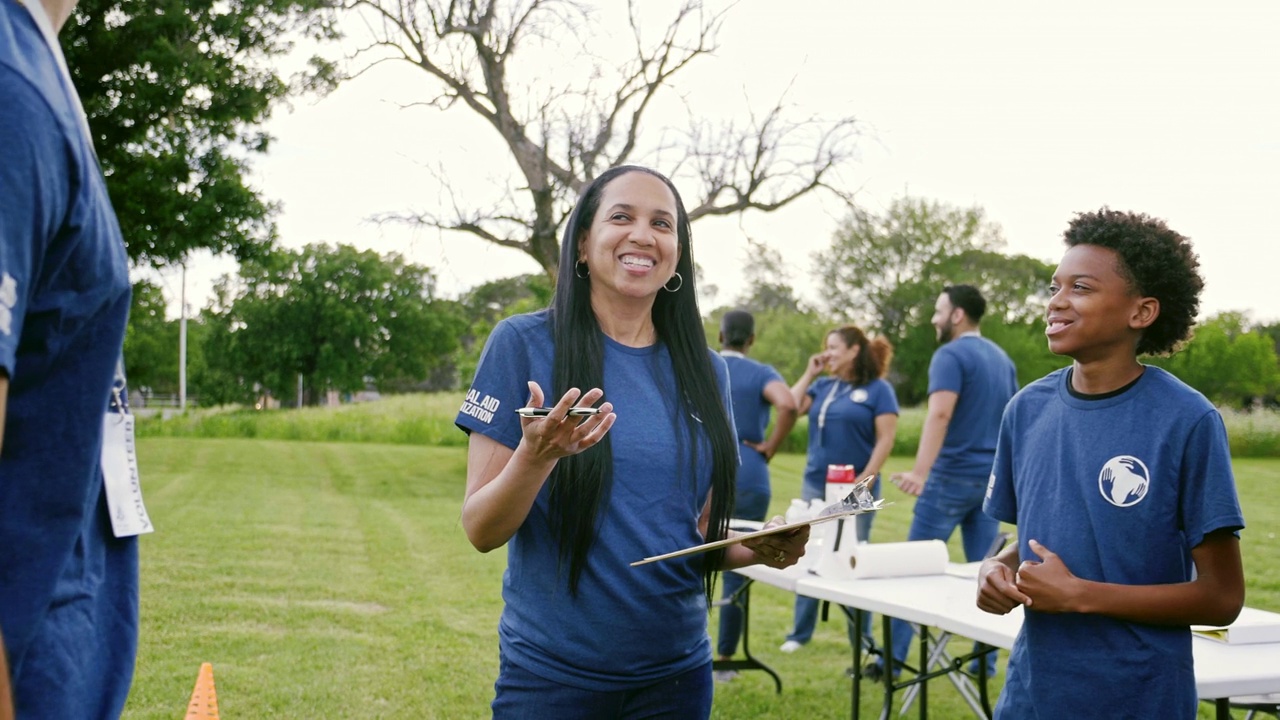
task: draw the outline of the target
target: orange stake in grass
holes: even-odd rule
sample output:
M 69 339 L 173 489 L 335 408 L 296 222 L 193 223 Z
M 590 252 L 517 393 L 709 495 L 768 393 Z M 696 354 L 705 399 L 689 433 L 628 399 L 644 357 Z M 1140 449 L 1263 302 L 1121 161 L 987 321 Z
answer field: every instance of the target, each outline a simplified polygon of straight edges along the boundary
M 212 664 L 206 662 L 201 665 L 197 681 L 190 700 L 186 715 L 184 720 L 205 720 L 209 719 L 218 720 L 219 714 L 213 675 Z

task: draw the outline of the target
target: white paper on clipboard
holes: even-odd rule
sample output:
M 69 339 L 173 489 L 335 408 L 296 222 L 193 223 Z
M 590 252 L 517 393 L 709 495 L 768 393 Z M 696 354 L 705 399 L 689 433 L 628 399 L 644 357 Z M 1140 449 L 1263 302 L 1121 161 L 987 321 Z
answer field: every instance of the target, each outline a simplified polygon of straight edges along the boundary
M 753 538 L 792 531 L 802 527 L 828 522 L 878 510 L 889 504 L 882 499 L 875 501 L 871 508 L 855 507 L 811 519 L 789 523 L 751 532 L 739 534 L 732 537 L 646 558 L 629 564 L 634 567 L 663 560 L 695 554 L 738 543 Z

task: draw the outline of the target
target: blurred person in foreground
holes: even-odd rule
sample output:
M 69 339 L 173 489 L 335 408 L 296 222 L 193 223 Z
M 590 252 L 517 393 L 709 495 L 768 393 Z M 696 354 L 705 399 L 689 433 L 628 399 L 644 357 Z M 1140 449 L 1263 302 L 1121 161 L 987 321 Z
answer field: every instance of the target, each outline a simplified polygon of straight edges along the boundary
M 751 313 L 739 309 L 726 312 L 721 321 L 719 339 L 730 380 L 733 421 L 742 446 L 736 484 L 734 518 L 755 521 L 765 520 L 771 498 L 771 483 L 768 464 L 795 424 L 797 414 L 796 405 L 789 388 L 775 368 L 747 357 L 755 341 L 755 320 Z M 721 605 L 717 652 L 721 661 L 732 660 L 742 632 L 742 610 L 732 602 Z M 743 576 L 730 572 L 723 575 L 723 598 L 729 601 L 744 583 Z M 735 670 L 722 670 L 715 673 L 715 680 L 724 682 L 738 675 Z M 771 412 L 776 409 L 777 415 L 773 430 L 766 439 Z
M 507 545 L 509 562 L 503 583 L 504 608 L 499 626 L 500 665 L 492 708 L 494 718 L 709 717 L 713 692 L 711 648 L 707 625 L 716 572 L 755 563 L 781 568 L 795 564 L 804 551 L 808 528 L 756 538 L 718 550 L 632 567 L 631 562 L 729 536 L 738 448 L 729 410 L 729 385 L 724 361 L 708 347 L 696 301 L 689 219 L 674 185 L 656 171 L 627 165 L 605 171 L 585 188 L 565 226 L 554 304 L 545 311 L 503 319 L 489 336 L 457 424 L 470 435 L 462 524 L 471 543 L 483 553 Z M 523 405 L 538 407 L 552 405 L 547 417 L 523 418 L 514 411 Z M 579 417 L 568 411 L 591 407 L 600 413 Z
M 880 497 L 880 470 L 892 451 L 898 424 L 899 406 L 893 386 L 885 380 L 893 354 L 892 345 L 883 337 L 870 338 L 858 327 L 850 325 L 834 329 L 826 335 L 824 351 L 811 356 L 804 373 L 790 389 L 799 413 L 808 413 L 809 433 L 806 467 L 804 473 L 801 498 L 807 502 L 825 497 L 828 465 L 852 465 L 858 478 L 876 474 L 870 490 L 876 498 Z M 815 629 L 820 600 L 797 595 L 793 628 L 779 649 L 783 652 L 794 652 L 810 641 Z M 855 538 L 857 542 L 868 542 L 874 512 L 855 516 Z M 860 632 L 869 646 L 874 647 L 869 631 L 871 614 L 864 614 L 865 624 Z M 859 642 L 859 631 L 850 621 L 848 631 L 851 642 Z
M 0 453 L 0 657 L 7 655 L 7 672 L 0 672 L 0 716 L 51 720 L 120 717 L 135 668 L 138 622 L 138 562 L 136 537 L 115 537 L 110 523 L 101 468 L 104 421 L 117 377 L 130 299 L 127 255 L 79 101 L 55 36 L 73 12 L 74 2 L 59 0 L 0 0 L 0 424 L 4 425 Z
M 1195 719 L 1198 711 L 1190 625 L 1229 626 L 1243 606 L 1245 590 L 1238 535 L 1244 523 L 1235 488 L 1227 436 L 1221 415 L 1205 397 L 1164 370 L 1138 362 L 1139 354 L 1167 354 L 1190 335 L 1204 284 L 1189 240 L 1151 216 L 1104 209 L 1074 217 L 1064 235 L 1067 248 L 1053 276 L 1047 310 L 1047 339 L 1051 352 L 1072 358 L 1073 364 L 1026 386 L 1005 411 L 984 510 L 994 518 L 1018 525 L 1018 543 L 981 564 L 977 607 L 999 615 L 1023 605 L 1025 619 L 1011 651 L 1006 678 L 995 712 L 996 718 L 1079 718 L 1083 702 L 1109 717 Z

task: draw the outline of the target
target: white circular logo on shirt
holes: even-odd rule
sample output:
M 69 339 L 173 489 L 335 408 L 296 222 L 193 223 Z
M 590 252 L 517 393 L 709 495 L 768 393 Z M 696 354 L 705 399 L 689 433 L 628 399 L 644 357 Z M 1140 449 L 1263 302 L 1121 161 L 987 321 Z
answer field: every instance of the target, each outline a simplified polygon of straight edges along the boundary
M 1149 491 L 1149 471 L 1142 461 L 1132 456 L 1119 455 L 1106 462 L 1099 475 L 1099 490 L 1104 499 L 1118 507 L 1130 507 L 1142 501 Z
M 851 401 L 855 403 L 864 403 L 868 398 L 868 392 L 863 388 L 855 388 L 850 394 Z

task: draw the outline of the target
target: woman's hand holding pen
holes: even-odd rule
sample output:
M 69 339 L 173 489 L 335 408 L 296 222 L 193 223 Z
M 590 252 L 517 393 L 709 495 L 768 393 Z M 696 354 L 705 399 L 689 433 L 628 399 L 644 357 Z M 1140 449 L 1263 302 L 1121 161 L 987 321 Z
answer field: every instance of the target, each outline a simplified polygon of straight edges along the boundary
M 581 417 L 567 415 L 571 407 L 591 407 L 603 397 L 603 391 L 595 387 L 583 394 L 575 387 L 565 393 L 545 417 L 522 418 L 523 444 L 537 457 L 547 460 L 557 460 L 562 457 L 579 453 L 597 444 L 612 426 L 616 418 L 611 403 L 606 402 L 599 407 L 599 414 Z M 528 384 L 530 391 L 529 407 L 541 407 L 544 401 L 544 394 L 538 383 L 531 381 Z

